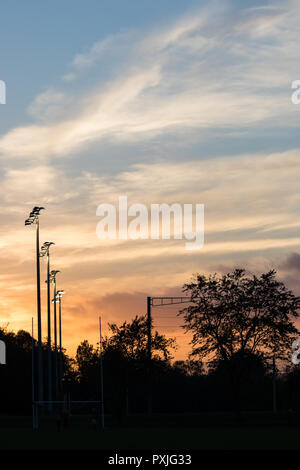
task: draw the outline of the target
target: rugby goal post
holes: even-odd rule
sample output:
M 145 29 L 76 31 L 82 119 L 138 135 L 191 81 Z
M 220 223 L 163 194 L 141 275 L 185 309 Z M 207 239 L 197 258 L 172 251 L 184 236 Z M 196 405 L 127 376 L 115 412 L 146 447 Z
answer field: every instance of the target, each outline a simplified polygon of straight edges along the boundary
M 95 430 L 104 429 L 104 416 L 102 416 L 103 407 L 101 401 L 81 400 L 57 401 L 34 401 L 32 410 L 33 412 L 32 417 L 33 429 L 37 430 L 45 426 L 56 426 L 58 430 L 75 427 L 81 428 L 85 428 L 89 427 Z M 48 407 L 51 403 L 52 413 L 48 412 Z

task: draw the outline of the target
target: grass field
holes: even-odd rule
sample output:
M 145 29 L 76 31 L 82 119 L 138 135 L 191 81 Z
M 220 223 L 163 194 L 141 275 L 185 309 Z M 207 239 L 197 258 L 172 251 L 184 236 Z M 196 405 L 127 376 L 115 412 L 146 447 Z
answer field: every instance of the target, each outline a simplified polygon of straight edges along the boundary
M 187 429 L 154 428 L 150 430 L 140 429 L 120 430 L 116 429 L 96 432 L 65 431 L 61 432 L 45 431 L 34 432 L 30 431 L 8 431 L 0 433 L 0 450 L 57 449 L 74 449 L 79 450 L 89 449 L 122 450 L 153 450 L 193 450 L 210 450 L 214 449 L 227 450 L 250 450 L 273 450 L 300 449 L 300 429 L 293 430 L 288 428 L 270 428 L 260 429 L 229 428 L 201 430 L 185 428 Z
M 80 418 L 77 423 L 73 423 L 68 429 L 58 432 L 53 421 L 44 420 L 39 431 L 33 431 L 30 427 L 30 417 L 0 417 L 0 450 L 57 449 L 71 449 L 82 450 L 89 449 L 120 450 L 186 450 L 235 450 L 300 450 L 300 426 L 296 423 L 288 426 L 285 422 L 284 416 L 265 415 L 252 413 L 250 421 L 249 416 L 244 416 L 245 424 L 237 426 L 230 415 L 211 414 L 195 415 L 159 415 L 147 420 L 144 416 L 144 425 L 141 426 L 141 416 L 133 416 L 122 426 L 109 425 L 105 431 L 92 431 L 89 419 Z M 217 424 L 221 417 L 224 424 Z

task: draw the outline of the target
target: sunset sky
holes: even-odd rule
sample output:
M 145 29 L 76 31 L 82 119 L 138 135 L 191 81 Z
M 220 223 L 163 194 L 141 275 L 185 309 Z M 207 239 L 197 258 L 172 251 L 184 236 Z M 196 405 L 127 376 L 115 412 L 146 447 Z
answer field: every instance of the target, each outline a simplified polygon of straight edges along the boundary
M 249 272 L 258 273 L 274 268 L 291 289 L 300 295 L 300 192 L 300 140 L 299 129 L 300 107 L 291 103 L 292 82 L 300 78 L 299 43 L 300 10 L 298 1 L 228 1 L 68 0 L 51 2 L 6 0 L 1 3 L 0 53 L 0 79 L 6 82 L 8 103 L 0 105 L 1 209 L 1 326 L 8 325 L 11 330 L 30 329 L 32 315 L 36 319 L 34 227 L 24 227 L 24 221 L 34 204 L 46 207 L 41 216 L 41 243 L 53 240 L 52 269 L 59 269 L 58 288 L 66 291 L 63 301 L 63 343 L 71 355 L 80 341 L 87 339 L 94 344 L 98 341 L 98 316 L 102 315 L 105 334 L 108 322 L 120 322 L 146 312 L 146 295 L 182 295 L 182 286 L 195 273 L 226 273 L 236 267 L 245 267 Z M 118 196 L 127 195 L 129 204 L 176 203 L 205 204 L 205 240 L 203 249 L 187 251 L 183 240 L 101 240 L 96 236 L 97 206 L 102 203 L 118 204 Z M 156 309 L 154 318 L 160 332 L 177 337 L 180 346 L 176 358 L 184 358 L 188 350 L 186 337 L 178 326 L 180 322 L 170 309 Z M 42 282 L 44 338 L 46 334 L 46 285 Z M 41 259 L 42 280 L 46 277 L 45 262 Z

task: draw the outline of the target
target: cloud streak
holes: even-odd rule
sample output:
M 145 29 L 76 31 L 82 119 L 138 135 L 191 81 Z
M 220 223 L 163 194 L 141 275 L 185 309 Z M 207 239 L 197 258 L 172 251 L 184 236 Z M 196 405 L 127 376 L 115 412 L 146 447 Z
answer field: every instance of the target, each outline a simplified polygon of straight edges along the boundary
M 207 129 L 224 127 L 229 128 L 245 128 L 262 124 L 266 126 L 288 125 L 285 117 L 294 113 L 287 96 L 292 72 L 297 73 L 295 58 L 297 51 L 294 41 L 299 18 L 293 2 L 288 2 L 281 8 L 251 10 L 230 17 L 230 12 L 216 4 L 196 12 L 192 18 L 188 17 L 154 33 L 149 33 L 136 45 L 136 32 L 133 41 L 129 33 L 110 36 L 92 46 L 90 51 L 76 56 L 73 62 L 74 69 L 87 69 L 97 66 L 100 59 L 108 58 L 111 51 L 123 50 L 121 45 L 126 37 L 126 53 L 119 71 L 114 69 L 110 79 L 95 85 L 92 91 L 82 89 L 73 93 L 50 89 L 38 96 L 30 107 L 31 114 L 45 122 L 14 128 L 0 138 L 0 153 L 6 157 L 45 159 L 69 155 L 105 138 L 123 141 L 150 139 L 165 133 L 175 134 L 186 129 L 202 132 Z M 66 109 L 75 106 L 75 116 L 68 117 Z M 211 30 L 213 23 L 218 29 Z M 290 32 L 285 29 L 288 23 Z

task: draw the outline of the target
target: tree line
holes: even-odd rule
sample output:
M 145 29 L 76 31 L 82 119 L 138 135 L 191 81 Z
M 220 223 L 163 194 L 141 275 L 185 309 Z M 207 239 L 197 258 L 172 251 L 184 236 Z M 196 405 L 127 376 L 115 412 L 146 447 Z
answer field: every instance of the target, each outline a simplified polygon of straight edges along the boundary
M 152 356 L 151 363 L 153 412 L 181 412 L 192 413 L 208 411 L 234 411 L 238 417 L 241 411 L 272 411 L 272 390 L 276 379 L 278 410 L 300 410 L 300 376 L 299 367 L 291 362 L 292 342 L 300 337 L 295 322 L 299 315 L 300 299 L 276 278 L 276 272 L 272 270 L 259 276 L 247 274 L 244 269 L 237 269 L 232 272 L 221 276 L 196 274 L 182 289 L 191 299 L 191 304 L 177 313 L 183 322 L 183 328 L 192 334 L 190 354 L 186 360 L 174 361 L 176 338 L 169 338 L 157 331 L 152 331 Z M 105 411 L 113 416 L 119 424 L 130 414 L 144 412 L 147 408 L 147 319 L 143 314 L 120 324 L 109 324 L 109 334 L 102 340 L 104 381 Z M 0 331 L 0 339 L 6 342 L 7 350 L 7 365 L 0 365 L 0 413 L 30 414 L 32 395 L 32 339 L 30 334 L 24 330 L 14 333 L 3 327 Z M 74 400 L 99 400 L 100 392 L 99 348 L 84 340 L 79 344 L 74 358 L 69 357 L 64 349 L 62 355 L 63 373 L 62 386 L 56 393 L 56 399 L 63 399 L 66 393 Z M 47 367 L 47 343 L 43 347 L 44 371 Z M 38 347 L 34 340 L 34 350 Z

